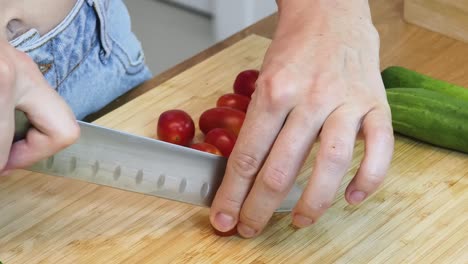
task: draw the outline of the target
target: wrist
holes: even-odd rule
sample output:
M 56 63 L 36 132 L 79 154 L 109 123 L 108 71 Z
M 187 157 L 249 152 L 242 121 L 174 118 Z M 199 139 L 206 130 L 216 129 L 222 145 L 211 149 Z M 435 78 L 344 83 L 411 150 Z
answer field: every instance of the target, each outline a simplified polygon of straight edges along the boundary
M 276 35 L 282 35 L 291 31 L 304 30 L 307 32 L 314 32 L 314 34 L 321 35 L 343 30 L 350 27 L 357 28 L 364 27 L 366 30 L 368 27 L 373 28 L 369 5 L 367 0 L 276 0 L 278 7 L 278 12 L 279 20 Z
M 323 10 L 333 14 L 361 16 L 369 19 L 371 15 L 368 0 L 276 0 L 278 8 L 278 13 L 281 15 L 286 13 L 290 13 L 311 12 L 314 10 Z
M 274 39 L 277 40 L 286 40 L 290 43 L 303 43 L 303 45 L 313 45 L 316 41 L 327 42 L 331 45 L 339 45 L 343 44 L 353 47 L 366 47 L 366 49 L 379 50 L 375 47 L 380 47 L 379 35 L 372 22 L 369 5 L 367 0 L 277 0 L 279 19 Z

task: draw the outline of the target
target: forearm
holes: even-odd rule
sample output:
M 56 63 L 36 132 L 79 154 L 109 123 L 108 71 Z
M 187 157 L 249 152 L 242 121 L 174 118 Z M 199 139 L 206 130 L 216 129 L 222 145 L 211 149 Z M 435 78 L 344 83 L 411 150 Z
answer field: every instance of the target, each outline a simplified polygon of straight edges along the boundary
M 357 18 L 366 18 L 370 19 L 371 15 L 369 5 L 367 0 L 276 0 L 280 16 L 287 16 L 291 15 L 297 17 L 303 17 L 305 15 L 312 19 L 314 15 L 324 14 L 337 15 L 342 17 Z
M 372 26 L 371 15 L 369 5 L 367 0 L 277 0 L 279 19 L 277 34 L 284 34 L 294 29 L 300 30 L 303 29 L 318 35 L 328 34 L 341 30 L 350 26 Z

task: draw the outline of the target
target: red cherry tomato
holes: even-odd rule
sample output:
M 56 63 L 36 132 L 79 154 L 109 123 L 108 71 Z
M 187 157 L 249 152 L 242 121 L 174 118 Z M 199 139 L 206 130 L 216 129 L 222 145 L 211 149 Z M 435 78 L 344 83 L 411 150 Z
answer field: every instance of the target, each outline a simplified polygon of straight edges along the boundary
M 197 150 L 206 152 L 217 155 L 222 156 L 222 154 L 219 149 L 218 149 L 214 146 L 208 143 L 202 142 L 198 143 L 195 143 L 190 146 L 192 148 Z
M 217 103 L 217 107 L 227 107 L 239 110 L 243 112 L 246 112 L 250 102 L 250 98 L 244 95 L 232 93 L 227 93 L 229 94 L 225 94 L 218 98 Z
M 193 120 L 186 112 L 182 110 L 175 109 L 163 112 L 160 116 L 158 120 L 157 127 L 157 135 L 160 140 L 179 145 L 186 146 L 190 144 L 194 137 L 195 132 L 195 128 Z
M 234 133 L 229 130 L 221 128 L 216 128 L 214 129 L 213 129 L 207 133 L 204 141 L 218 148 L 224 157 L 229 157 L 233 149 L 237 139 L 237 137 Z
M 199 120 L 199 126 L 202 132 L 206 134 L 211 130 L 215 128 L 224 128 L 231 131 L 237 136 L 241 128 L 245 118 L 245 113 L 241 111 L 235 109 L 223 107 L 217 107 L 209 109 L 202 113 Z
M 241 72 L 237 75 L 234 84 L 234 93 L 239 94 L 247 96 L 250 98 L 254 91 L 255 91 L 256 83 L 257 80 L 259 75 L 259 71 L 254 69 L 250 69 Z

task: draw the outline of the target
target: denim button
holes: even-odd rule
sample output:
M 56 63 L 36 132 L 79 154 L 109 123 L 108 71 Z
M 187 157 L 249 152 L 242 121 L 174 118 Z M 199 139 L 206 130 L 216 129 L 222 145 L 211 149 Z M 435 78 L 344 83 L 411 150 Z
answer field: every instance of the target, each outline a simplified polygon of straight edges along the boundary
M 39 69 L 40 70 L 42 74 L 46 74 L 51 68 L 53 66 L 49 63 L 47 64 L 40 64 L 38 65 Z

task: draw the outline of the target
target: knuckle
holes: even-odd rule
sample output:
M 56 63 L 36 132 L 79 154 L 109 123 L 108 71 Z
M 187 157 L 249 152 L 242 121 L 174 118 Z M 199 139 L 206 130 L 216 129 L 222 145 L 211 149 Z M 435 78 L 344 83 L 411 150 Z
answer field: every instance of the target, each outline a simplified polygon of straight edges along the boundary
M 77 123 L 73 121 L 70 125 L 61 127 L 61 129 L 57 130 L 54 136 L 53 135 L 54 142 L 57 147 L 57 148 L 62 149 L 74 143 L 80 136 L 80 129 Z
M 364 177 L 365 185 L 368 187 L 365 189 L 373 190 L 375 189 L 383 183 L 384 177 L 385 176 L 380 173 L 374 172 L 368 172 L 366 173 L 365 173 Z
M 247 224 L 252 227 L 256 229 L 261 229 L 261 228 L 268 220 L 266 214 L 262 214 L 246 212 L 247 211 L 242 210 L 240 213 L 240 222 Z
M 340 139 L 336 139 L 332 141 L 331 141 L 324 150 L 324 158 L 330 162 L 339 166 L 343 166 L 345 165 L 351 160 L 352 156 L 352 149 L 346 144 L 344 140 Z
M 0 89 L 11 89 L 11 85 L 2 85 L 4 84 L 10 84 L 14 81 L 15 77 L 15 69 L 13 64 L 9 61 L 5 59 L 0 58 L 0 83 L 3 83 L 0 85 Z
M 249 180 L 253 178 L 256 174 L 260 166 L 260 160 L 253 155 L 252 155 L 245 152 L 242 152 L 238 154 L 232 159 L 233 163 L 232 166 L 236 173 L 242 177 L 246 178 Z
M 370 39 L 376 43 L 380 45 L 380 37 L 379 32 L 376 27 L 371 24 L 370 26 L 369 24 L 369 31 L 368 31 Z
M 379 141 L 386 143 L 393 143 L 394 139 L 394 133 L 393 128 L 391 122 L 387 122 L 389 123 L 386 125 L 382 125 L 377 128 L 375 132 L 378 137 L 379 137 Z
M 307 200 L 303 200 L 301 197 L 301 202 L 305 208 L 304 213 L 306 215 L 312 215 L 312 219 L 317 218 L 323 214 L 331 207 L 332 203 L 332 201 L 328 200 L 317 200 L 313 201 Z
M 239 200 L 229 194 L 225 192 L 220 194 L 220 198 L 215 201 L 217 201 L 216 205 L 225 209 L 224 211 L 234 211 L 239 212 L 242 206 L 242 201 Z
M 259 97 L 267 110 L 272 112 L 279 111 L 287 107 L 292 102 L 295 95 L 294 87 L 290 85 L 290 80 L 283 77 L 282 74 L 263 74 L 257 81 L 257 88 L 259 92 Z
M 288 174 L 281 169 L 274 168 L 272 167 L 267 169 L 263 177 L 262 176 L 262 180 L 265 186 L 270 190 L 276 193 L 283 193 L 287 191 L 288 185 Z

